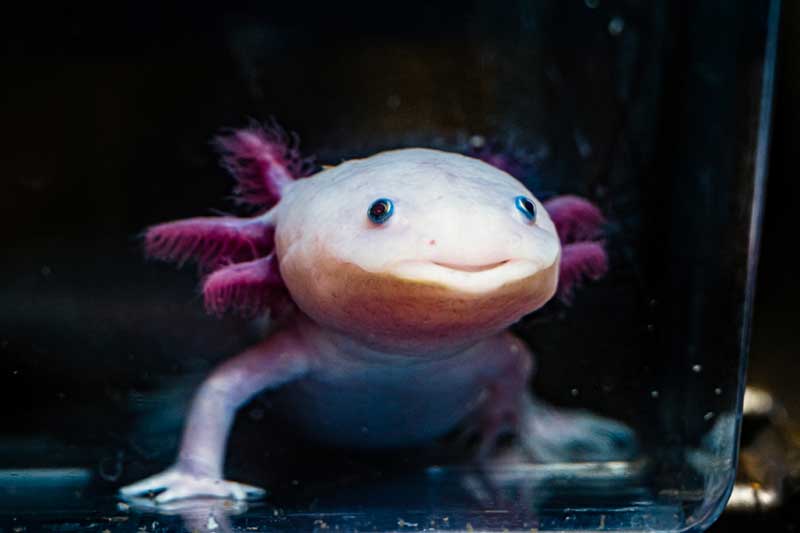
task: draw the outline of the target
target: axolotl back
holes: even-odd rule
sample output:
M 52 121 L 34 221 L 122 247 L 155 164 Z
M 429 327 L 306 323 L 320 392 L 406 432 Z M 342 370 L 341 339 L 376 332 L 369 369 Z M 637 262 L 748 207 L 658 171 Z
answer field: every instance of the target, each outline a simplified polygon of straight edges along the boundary
M 190 410 L 177 463 L 166 471 L 122 489 L 125 497 L 162 490 L 157 502 L 197 496 L 245 498 L 262 496 L 261 489 L 222 479 L 225 443 L 237 409 L 262 390 L 271 389 L 297 430 L 320 442 L 344 447 L 372 449 L 424 445 L 459 427 L 478 436 L 477 460 L 489 459 L 499 435 L 512 431 L 533 460 L 628 458 L 635 450 L 635 439 L 627 426 L 580 411 L 557 410 L 536 399 L 527 389 L 534 361 L 525 345 L 506 328 L 559 293 L 566 300 L 580 280 L 604 275 L 608 261 L 600 240 L 603 217 L 594 205 L 577 197 L 557 197 L 543 204 L 513 176 L 476 158 L 423 148 L 395 150 L 347 162 L 306 177 L 309 166 L 283 132 L 252 127 L 219 139 L 224 162 L 237 180 L 238 199 L 263 210 L 252 218 L 205 217 L 158 225 L 149 230 L 145 241 L 150 256 L 181 262 L 196 258 L 206 275 L 203 286 L 207 307 L 218 314 L 232 308 L 250 315 L 271 311 L 275 327 L 262 342 L 219 366 L 201 386 Z

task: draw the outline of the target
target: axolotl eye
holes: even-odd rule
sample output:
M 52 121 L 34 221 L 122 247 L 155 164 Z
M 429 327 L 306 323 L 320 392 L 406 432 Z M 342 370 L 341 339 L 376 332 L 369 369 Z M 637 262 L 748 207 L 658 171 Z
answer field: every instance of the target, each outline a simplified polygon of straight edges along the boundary
M 388 220 L 394 213 L 394 206 L 392 201 L 387 198 L 379 198 L 372 203 L 368 210 L 368 216 L 371 221 L 376 224 L 382 224 Z
M 529 199 L 524 196 L 517 196 L 515 199 L 515 204 L 517 209 L 530 221 L 535 221 L 536 217 L 536 211 L 535 204 Z

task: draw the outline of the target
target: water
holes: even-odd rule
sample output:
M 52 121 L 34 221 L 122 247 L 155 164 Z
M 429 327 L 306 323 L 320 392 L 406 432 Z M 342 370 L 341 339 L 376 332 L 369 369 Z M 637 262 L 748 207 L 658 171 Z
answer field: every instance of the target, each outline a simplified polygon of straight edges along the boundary
M 5 422 L 0 440 L 0 527 L 56 531 L 300 530 L 453 531 L 686 531 L 706 528 L 722 509 L 733 481 L 767 150 L 778 2 L 754 5 L 589 2 L 521 2 L 501 7 L 453 2 L 404 4 L 389 14 L 385 5 L 268 6 L 220 13 L 207 8 L 157 15 L 131 6 L 114 33 L 85 13 L 73 12 L 52 31 L 52 41 L 17 38 L 19 61 L 8 67 L 19 83 L 5 105 L 11 148 L 0 193 L 0 215 L 11 229 L 0 284 L 0 349 Z M 476 153 L 487 147 L 513 157 L 516 176 L 540 197 L 569 193 L 590 198 L 606 212 L 610 274 L 579 290 L 570 306 L 554 302 L 512 327 L 535 353 L 537 369 L 531 388 L 548 403 L 621 421 L 635 431 L 641 450 L 631 461 L 532 463 L 513 441 L 488 468 L 417 450 L 377 455 L 326 449 L 301 441 L 281 424 L 269 398 L 259 398 L 241 411 L 229 441 L 226 473 L 230 478 L 268 487 L 267 500 L 247 503 L 204 501 L 156 508 L 148 500 L 122 504 L 114 493 L 120 486 L 161 470 L 173 460 L 190 395 L 212 367 L 258 339 L 258 326 L 232 317 L 220 320 L 204 315 L 192 271 L 142 261 L 138 233 L 149 224 L 202 214 L 211 206 L 233 211 L 229 184 L 206 143 L 219 127 L 272 115 L 299 133 L 305 150 L 329 164 L 399 146 L 424 146 Z M 52 142 L 32 144 L 46 121 Z

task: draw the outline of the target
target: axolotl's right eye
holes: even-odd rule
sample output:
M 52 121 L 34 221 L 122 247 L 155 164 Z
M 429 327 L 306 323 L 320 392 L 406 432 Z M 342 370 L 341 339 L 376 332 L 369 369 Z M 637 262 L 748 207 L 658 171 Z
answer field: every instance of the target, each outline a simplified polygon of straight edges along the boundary
M 379 198 L 373 202 L 368 210 L 368 217 L 374 224 L 382 224 L 388 220 L 394 213 L 394 206 L 392 201 L 387 198 Z

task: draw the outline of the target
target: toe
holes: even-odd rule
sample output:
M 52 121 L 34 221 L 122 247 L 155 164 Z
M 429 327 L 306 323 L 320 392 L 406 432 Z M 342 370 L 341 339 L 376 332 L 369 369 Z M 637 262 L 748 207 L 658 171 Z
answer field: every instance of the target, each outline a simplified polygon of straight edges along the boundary
M 245 490 L 246 499 L 258 499 L 263 498 L 266 494 L 266 490 L 259 487 L 243 484 L 239 484 Z
M 122 488 L 119 491 L 120 495 L 124 497 L 134 496 L 158 491 L 164 489 L 177 479 L 177 474 L 170 470 L 150 477 Z

